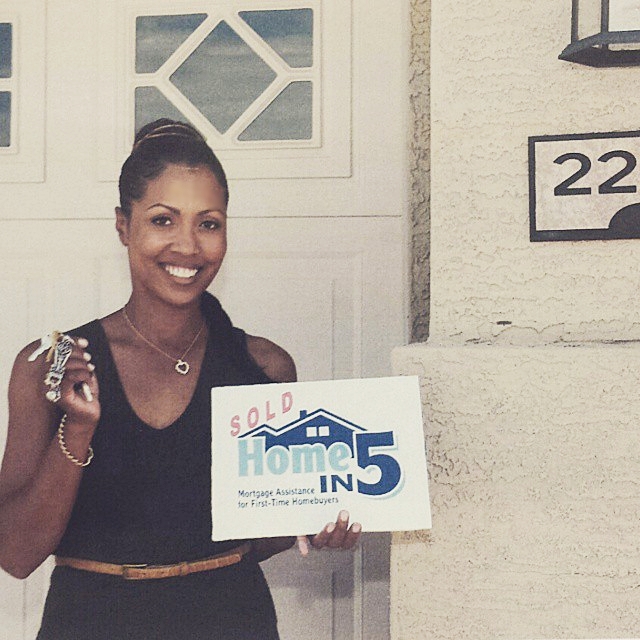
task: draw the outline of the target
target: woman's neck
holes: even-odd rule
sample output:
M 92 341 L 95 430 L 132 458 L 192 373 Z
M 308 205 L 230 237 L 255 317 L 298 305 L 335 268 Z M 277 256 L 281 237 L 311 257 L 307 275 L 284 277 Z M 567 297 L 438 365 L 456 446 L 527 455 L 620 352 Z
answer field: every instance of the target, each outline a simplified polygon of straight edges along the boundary
M 199 299 L 189 306 L 177 306 L 166 303 L 160 300 L 152 300 L 138 296 L 133 293 L 125 306 L 126 316 L 136 329 L 146 338 L 159 346 L 175 349 L 179 349 L 191 340 L 202 328 L 204 320 Z

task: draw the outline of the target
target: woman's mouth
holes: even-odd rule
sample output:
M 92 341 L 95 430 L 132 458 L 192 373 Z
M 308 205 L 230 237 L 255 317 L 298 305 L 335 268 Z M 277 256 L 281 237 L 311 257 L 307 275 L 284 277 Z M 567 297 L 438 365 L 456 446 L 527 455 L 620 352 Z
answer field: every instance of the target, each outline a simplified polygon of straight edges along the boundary
M 199 269 L 197 268 L 192 268 L 182 267 L 174 265 L 165 264 L 164 268 L 171 276 L 182 279 L 189 279 L 194 277 L 198 273 Z

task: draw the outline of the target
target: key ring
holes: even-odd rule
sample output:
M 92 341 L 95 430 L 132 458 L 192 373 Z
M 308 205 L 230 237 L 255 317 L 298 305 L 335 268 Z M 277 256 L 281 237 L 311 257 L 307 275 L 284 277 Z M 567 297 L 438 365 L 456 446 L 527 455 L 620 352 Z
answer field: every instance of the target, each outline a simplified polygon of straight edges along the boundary
M 61 394 L 60 386 L 64 376 L 66 368 L 66 364 L 72 352 L 74 342 L 71 337 L 58 331 L 54 331 L 49 335 L 42 338 L 40 345 L 29 358 L 30 362 L 34 360 L 42 353 L 47 352 L 46 361 L 51 363 L 49 370 L 43 382 L 48 388 L 45 395 L 50 402 L 56 403 L 60 400 Z

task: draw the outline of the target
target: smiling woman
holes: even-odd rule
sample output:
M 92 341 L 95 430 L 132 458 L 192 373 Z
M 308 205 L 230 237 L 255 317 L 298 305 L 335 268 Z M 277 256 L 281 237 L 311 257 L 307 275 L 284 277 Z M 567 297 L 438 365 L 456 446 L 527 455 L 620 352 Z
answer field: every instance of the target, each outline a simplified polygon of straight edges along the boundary
M 0 565 L 15 577 L 26 577 L 53 552 L 56 561 L 38 640 L 184 639 L 277 640 L 276 611 L 258 562 L 292 546 L 294 538 L 211 541 L 211 387 L 291 381 L 297 376 L 292 358 L 278 345 L 235 328 L 217 300 L 207 292 L 225 256 L 228 189 L 224 170 L 200 134 L 190 125 L 161 119 L 140 131 L 120 176 L 120 204 L 116 209 L 116 228 L 129 257 L 132 293 L 124 308 L 69 332 L 27 346 L 16 358 L 9 389 L 9 426 L 6 450 L 0 475 Z M 312 545 L 351 548 L 359 538 L 359 525 L 348 526 L 348 514 L 343 513 L 310 540 Z

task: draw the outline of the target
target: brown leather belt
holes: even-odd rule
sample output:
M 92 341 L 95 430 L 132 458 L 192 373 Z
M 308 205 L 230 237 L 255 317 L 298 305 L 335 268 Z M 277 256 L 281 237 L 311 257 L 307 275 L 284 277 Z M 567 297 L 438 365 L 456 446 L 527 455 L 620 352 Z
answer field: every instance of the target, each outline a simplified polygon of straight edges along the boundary
M 172 577 L 185 576 L 193 573 L 211 570 L 231 565 L 238 563 L 251 547 L 249 542 L 223 553 L 204 559 L 167 565 L 129 564 L 115 564 L 85 559 L 56 556 L 55 561 L 57 566 L 66 566 L 81 570 L 118 576 L 126 580 L 160 579 Z

